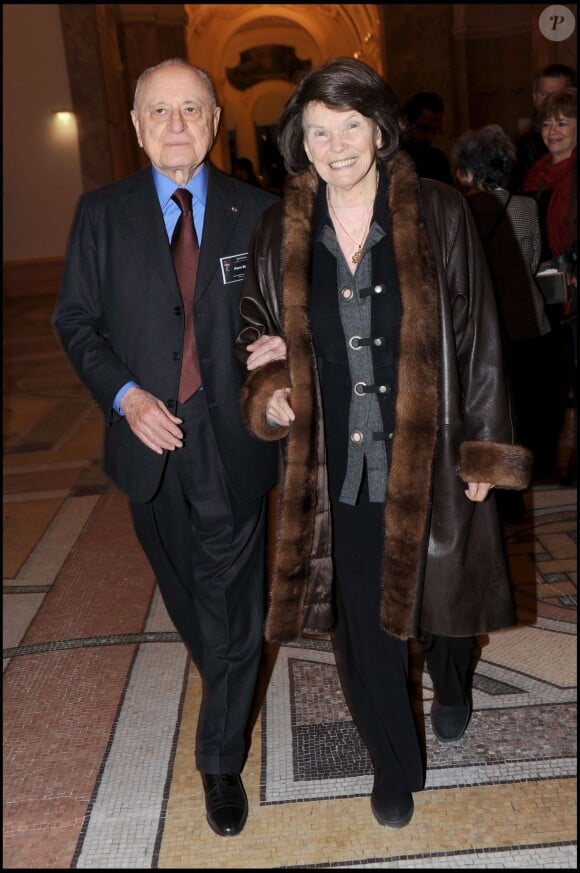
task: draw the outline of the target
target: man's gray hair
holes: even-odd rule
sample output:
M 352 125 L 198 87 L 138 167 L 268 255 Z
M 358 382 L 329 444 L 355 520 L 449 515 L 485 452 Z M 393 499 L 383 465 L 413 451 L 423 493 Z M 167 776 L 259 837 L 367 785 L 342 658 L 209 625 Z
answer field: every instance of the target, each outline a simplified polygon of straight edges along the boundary
M 197 73 L 205 86 L 210 101 L 210 105 L 212 112 L 217 106 L 217 100 L 213 83 L 209 75 L 203 70 L 193 65 L 181 58 L 171 58 L 165 60 L 154 66 L 147 68 L 139 77 L 136 84 L 133 105 L 133 111 L 138 112 L 140 96 L 143 86 L 149 77 L 160 69 L 170 66 L 180 66 Z

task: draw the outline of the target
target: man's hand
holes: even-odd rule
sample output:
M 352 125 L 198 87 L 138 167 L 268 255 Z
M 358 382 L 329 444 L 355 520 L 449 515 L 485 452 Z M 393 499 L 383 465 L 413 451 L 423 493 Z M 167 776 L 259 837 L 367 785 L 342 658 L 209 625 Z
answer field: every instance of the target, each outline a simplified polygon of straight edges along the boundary
M 148 392 L 138 387 L 131 387 L 123 397 L 120 405 L 132 432 L 148 447 L 160 455 L 165 450 L 172 451 L 183 446 L 183 433 L 179 426 L 183 420 L 172 415 L 160 400 Z
M 491 483 L 467 482 L 468 486 L 464 493 L 471 500 L 475 502 L 482 502 L 487 498 L 489 491 L 494 487 Z
M 273 360 L 283 360 L 286 356 L 286 345 L 282 337 L 264 334 L 262 337 L 247 346 L 247 350 L 251 353 L 246 362 L 246 367 L 250 371 L 267 363 Z

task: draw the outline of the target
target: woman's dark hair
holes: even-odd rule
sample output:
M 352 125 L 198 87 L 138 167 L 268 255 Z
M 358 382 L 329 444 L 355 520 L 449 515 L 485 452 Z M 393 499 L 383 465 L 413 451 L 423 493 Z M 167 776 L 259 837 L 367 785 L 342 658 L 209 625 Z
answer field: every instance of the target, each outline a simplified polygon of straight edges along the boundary
M 568 119 L 577 118 L 577 89 L 574 87 L 568 87 L 548 94 L 542 101 L 536 112 L 536 121 L 539 130 L 544 121 L 550 118 L 559 118 L 563 117 Z
M 335 59 L 314 70 L 304 77 L 286 103 L 279 123 L 278 146 L 288 173 L 296 175 L 306 170 L 311 165 L 304 149 L 303 115 L 305 107 L 312 102 L 319 102 L 334 109 L 344 110 L 352 109 L 375 122 L 382 132 L 383 146 L 377 149 L 377 156 L 383 160 L 393 156 L 399 148 L 401 133 L 405 126 L 396 97 L 388 85 L 376 71 L 361 61 L 345 57 Z
M 508 136 L 499 125 L 491 124 L 476 131 L 468 131 L 456 140 L 451 152 L 452 162 L 457 169 L 473 174 L 473 182 L 475 187 L 490 190 L 507 185 L 517 156 L 516 147 Z

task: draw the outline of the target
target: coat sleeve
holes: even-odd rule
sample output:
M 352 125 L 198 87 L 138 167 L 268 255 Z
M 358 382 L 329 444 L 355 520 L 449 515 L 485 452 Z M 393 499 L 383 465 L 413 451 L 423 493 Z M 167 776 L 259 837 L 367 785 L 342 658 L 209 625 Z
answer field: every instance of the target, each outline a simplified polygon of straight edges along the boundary
M 111 422 L 120 418 L 112 409 L 112 404 L 119 389 L 129 381 L 136 380 L 136 376 L 115 354 L 108 340 L 108 327 L 103 301 L 103 285 L 102 272 L 98 264 L 104 259 L 96 226 L 98 222 L 97 214 L 89 209 L 87 196 L 83 195 L 79 201 L 70 236 L 62 281 L 53 317 L 53 327 L 78 376 Z
M 464 438 L 459 447 L 456 470 L 463 481 L 489 482 L 496 487 L 518 490 L 526 488 L 531 480 L 532 454 L 527 448 L 516 444 L 514 415 L 506 375 L 502 343 L 495 297 L 482 245 L 465 199 L 461 198 L 455 225 L 452 229 L 447 264 L 453 327 L 463 408 Z
M 277 203 L 259 223 L 252 238 L 240 304 L 241 326 L 235 345 L 236 355 L 245 367 L 248 356 L 247 346 L 264 335 L 284 336 L 279 303 L 281 274 L 280 265 L 280 225 L 279 214 L 280 208 Z M 272 427 L 267 423 L 265 411 L 268 400 L 276 390 L 290 386 L 286 361 L 276 360 L 252 371 L 247 371 L 241 395 L 242 414 L 251 433 L 259 439 L 270 441 L 283 439 L 288 433 L 289 427 Z

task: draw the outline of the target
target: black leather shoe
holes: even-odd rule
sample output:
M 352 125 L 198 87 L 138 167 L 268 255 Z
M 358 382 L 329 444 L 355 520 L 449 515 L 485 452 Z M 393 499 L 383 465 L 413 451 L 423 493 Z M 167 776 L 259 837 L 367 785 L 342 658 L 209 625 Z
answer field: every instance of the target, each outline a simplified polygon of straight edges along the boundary
M 443 743 L 453 743 L 458 741 L 464 734 L 470 719 L 471 713 L 471 707 L 469 699 L 462 705 L 441 705 L 436 698 L 433 701 L 430 714 L 433 731 L 436 737 Z
M 410 822 L 414 811 L 414 804 L 411 792 L 397 791 L 390 791 L 379 788 L 375 782 L 371 798 L 371 807 L 374 817 L 380 825 L 395 828 L 402 828 Z
M 221 836 L 235 836 L 241 832 L 246 822 L 248 811 L 248 805 L 246 793 L 239 775 L 235 774 L 201 774 L 205 795 L 206 815 L 208 823 L 214 832 Z

